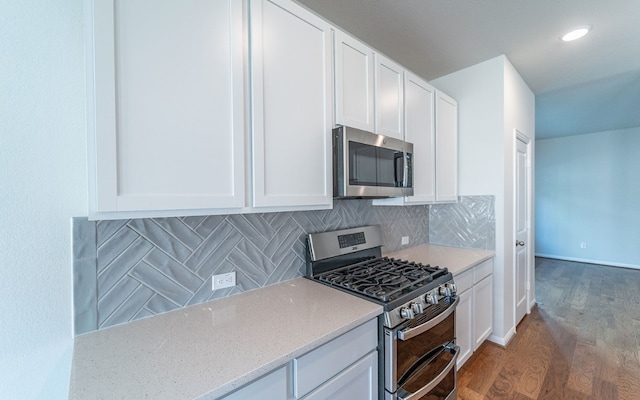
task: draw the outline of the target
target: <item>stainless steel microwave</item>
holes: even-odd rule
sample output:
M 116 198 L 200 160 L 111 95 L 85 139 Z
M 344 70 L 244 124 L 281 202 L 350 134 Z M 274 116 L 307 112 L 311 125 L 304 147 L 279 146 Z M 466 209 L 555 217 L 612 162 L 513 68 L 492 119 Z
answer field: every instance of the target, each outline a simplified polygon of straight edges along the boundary
M 413 195 L 413 165 L 412 161 L 413 153 L 413 144 L 400 140 L 345 126 L 341 126 L 333 129 L 333 165 L 334 177 L 333 182 L 335 198 L 380 198 L 409 196 Z

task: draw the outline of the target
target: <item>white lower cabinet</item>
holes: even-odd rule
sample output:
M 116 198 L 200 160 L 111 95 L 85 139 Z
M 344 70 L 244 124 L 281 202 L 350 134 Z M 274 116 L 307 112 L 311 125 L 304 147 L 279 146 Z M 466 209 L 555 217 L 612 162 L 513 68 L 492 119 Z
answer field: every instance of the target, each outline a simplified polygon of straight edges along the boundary
M 376 318 L 365 323 L 319 347 L 295 359 L 287 364 L 221 399 L 228 400 L 254 399 L 279 400 L 297 399 L 312 400 L 330 399 L 335 400 L 378 400 L 378 323 Z
M 471 356 L 474 350 L 473 325 L 473 300 L 473 289 L 468 287 L 463 293 L 458 293 L 460 301 L 456 309 L 456 343 L 460 348 L 457 363 L 458 368 L 462 366 Z M 457 284 L 459 289 L 459 284 Z
M 460 348 L 457 364 L 459 370 L 484 341 L 488 338 L 492 331 L 493 321 L 493 260 L 489 259 L 476 265 L 470 269 L 454 276 L 460 301 L 456 309 L 456 343 Z
M 245 400 L 250 399 L 273 400 L 280 400 L 288 398 L 287 366 L 285 366 L 262 377 L 245 387 L 229 395 L 222 398 L 221 400 Z
M 474 351 L 488 338 L 492 331 L 493 309 L 493 276 L 489 275 L 474 285 L 473 289 L 474 293 L 474 312 L 475 316 L 474 327 Z

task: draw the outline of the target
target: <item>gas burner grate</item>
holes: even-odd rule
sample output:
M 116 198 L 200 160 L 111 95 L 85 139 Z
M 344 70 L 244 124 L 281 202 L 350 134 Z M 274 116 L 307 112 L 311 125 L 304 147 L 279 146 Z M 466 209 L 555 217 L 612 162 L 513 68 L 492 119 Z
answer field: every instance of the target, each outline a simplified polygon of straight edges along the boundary
M 448 273 L 447 269 L 443 269 L 428 265 L 385 257 L 381 257 L 332 270 L 319 275 L 317 279 L 331 285 L 338 286 L 360 294 L 386 302 L 392 301 L 431 282 L 435 279 Z

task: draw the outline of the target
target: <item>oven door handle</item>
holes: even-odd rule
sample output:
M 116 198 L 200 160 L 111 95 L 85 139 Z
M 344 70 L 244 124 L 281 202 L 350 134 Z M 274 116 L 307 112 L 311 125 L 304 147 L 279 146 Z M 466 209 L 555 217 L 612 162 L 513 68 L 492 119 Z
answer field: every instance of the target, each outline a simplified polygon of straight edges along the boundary
M 448 349 L 455 353 L 453 357 L 449 362 L 445 368 L 429 383 L 425 386 L 421 388 L 415 393 L 410 393 L 406 392 L 403 394 L 398 396 L 398 400 L 418 400 L 420 399 L 434 389 L 437 385 L 441 383 L 448 374 L 456 365 L 458 355 L 460 350 L 459 346 L 455 345 L 451 348 Z
M 401 330 L 397 332 L 397 338 L 400 340 L 408 340 L 414 337 L 423 333 L 439 324 L 441 322 L 454 312 L 456 307 L 459 302 L 459 297 L 455 296 L 454 302 L 448 307 L 446 311 L 440 314 L 436 317 L 430 320 L 423 324 L 411 329 L 405 330 Z

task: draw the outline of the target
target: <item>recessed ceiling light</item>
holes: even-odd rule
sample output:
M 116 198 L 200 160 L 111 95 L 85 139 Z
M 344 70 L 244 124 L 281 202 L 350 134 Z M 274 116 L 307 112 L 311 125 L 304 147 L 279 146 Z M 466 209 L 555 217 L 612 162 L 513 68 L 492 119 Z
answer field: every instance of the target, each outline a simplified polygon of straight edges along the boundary
M 575 40 L 580 38 L 584 36 L 589 32 L 592 27 L 591 25 L 584 25 L 575 28 L 569 32 L 564 35 L 561 39 L 566 42 Z

